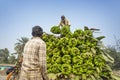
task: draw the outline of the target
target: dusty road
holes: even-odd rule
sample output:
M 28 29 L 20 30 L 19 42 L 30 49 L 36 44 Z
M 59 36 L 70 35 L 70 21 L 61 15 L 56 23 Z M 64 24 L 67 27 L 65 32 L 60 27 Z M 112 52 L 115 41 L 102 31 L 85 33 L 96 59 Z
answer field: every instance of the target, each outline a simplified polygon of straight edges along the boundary
M 1 76 L 0 74 L 0 80 L 6 80 L 6 76 Z
M 0 80 L 6 80 L 6 70 L 0 70 Z

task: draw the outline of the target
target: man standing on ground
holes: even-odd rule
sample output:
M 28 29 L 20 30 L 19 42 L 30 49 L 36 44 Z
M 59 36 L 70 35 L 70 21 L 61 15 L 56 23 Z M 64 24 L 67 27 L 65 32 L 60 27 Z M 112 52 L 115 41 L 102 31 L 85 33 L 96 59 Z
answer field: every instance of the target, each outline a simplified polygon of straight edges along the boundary
M 46 45 L 44 41 L 39 37 L 41 37 L 43 33 L 43 29 L 39 26 L 36 26 L 32 28 L 32 34 L 33 38 L 27 42 L 24 48 L 23 56 L 23 60 L 21 70 L 20 76 L 19 80 L 48 80 L 47 74 L 46 61 Z

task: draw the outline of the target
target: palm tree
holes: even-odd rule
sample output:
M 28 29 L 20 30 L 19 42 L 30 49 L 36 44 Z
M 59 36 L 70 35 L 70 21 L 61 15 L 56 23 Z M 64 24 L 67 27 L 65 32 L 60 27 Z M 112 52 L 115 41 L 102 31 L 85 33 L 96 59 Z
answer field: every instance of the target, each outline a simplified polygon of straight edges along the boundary
M 19 42 L 15 43 L 15 48 L 14 48 L 16 52 L 18 55 L 19 56 L 22 54 L 24 47 L 26 43 L 29 39 L 25 37 L 21 37 L 21 39 L 17 39 L 18 41 Z
M 0 63 L 8 63 L 9 51 L 6 47 L 5 49 L 0 49 Z

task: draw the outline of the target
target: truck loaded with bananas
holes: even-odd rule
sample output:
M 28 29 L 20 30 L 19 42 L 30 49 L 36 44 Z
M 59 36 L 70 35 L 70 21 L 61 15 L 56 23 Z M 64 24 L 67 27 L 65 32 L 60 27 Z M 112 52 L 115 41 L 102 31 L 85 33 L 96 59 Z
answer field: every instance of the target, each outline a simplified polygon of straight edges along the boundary
M 65 26 L 61 28 L 57 26 L 53 26 L 50 31 L 54 34 L 49 34 L 45 33 L 43 34 L 42 39 L 46 42 L 47 48 L 47 70 L 49 78 L 52 78 L 49 80 L 62 80 L 60 79 L 69 80 L 115 80 L 112 75 L 113 75 L 112 72 L 111 68 L 106 64 L 109 62 L 114 62 L 113 58 L 110 57 L 101 47 L 101 45 L 98 45 L 99 41 L 103 38 L 104 38 L 103 36 L 97 37 L 98 38 L 93 37 L 93 33 L 92 30 L 86 29 L 88 30 L 84 29 L 85 30 L 79 29 L 75 30 L 73 33 L 70 31 L 70 27 L 66 26 Z M 59 34 L 59 36 L 53 35 L 55 34 Z

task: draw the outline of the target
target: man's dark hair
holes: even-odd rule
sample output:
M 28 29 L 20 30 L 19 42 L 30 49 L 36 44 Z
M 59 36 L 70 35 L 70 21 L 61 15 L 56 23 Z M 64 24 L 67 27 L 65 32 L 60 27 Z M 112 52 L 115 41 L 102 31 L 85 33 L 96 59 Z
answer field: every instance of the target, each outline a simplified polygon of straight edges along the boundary
M 32 33 L 33 37 L 38 37 L 42 36 L 43 32 L 43 29 L 39 26 L 34 26 L 32 29 Z
M 65 16 L 63 14 L 61 17 L 61 20 L 65 20 Z
M 65 18 L 64 14 L 63 16 L 62 14 L 61 18 Z

